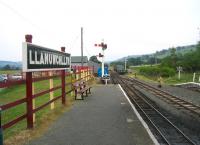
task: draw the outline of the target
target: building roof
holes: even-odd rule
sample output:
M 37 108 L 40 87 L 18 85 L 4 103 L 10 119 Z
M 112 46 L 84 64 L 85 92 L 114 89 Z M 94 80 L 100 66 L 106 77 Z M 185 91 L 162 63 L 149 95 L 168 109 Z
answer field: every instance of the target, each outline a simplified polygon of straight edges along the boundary
M 81 63 L 81 56 L 71 56 L 71 63 Z M 83 56 L 83 63 L 88 63 L 88 57 L 87 56 Z

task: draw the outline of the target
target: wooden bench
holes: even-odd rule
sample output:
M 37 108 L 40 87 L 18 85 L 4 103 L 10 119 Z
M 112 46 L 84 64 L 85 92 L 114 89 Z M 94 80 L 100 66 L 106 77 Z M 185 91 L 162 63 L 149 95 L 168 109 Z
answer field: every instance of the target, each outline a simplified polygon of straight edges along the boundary
M 74 83 L 73 82 L 73 87 L 75 91 L 75 100 L 77 100 L 77 97 L 79 93 L 81 95 L 81 99 L 84 100 L 84 93 L 87 98 L 88 94 L 91 94 L 91 89 L 92 87 L 88 85 L 85 81 L 78 81 Z

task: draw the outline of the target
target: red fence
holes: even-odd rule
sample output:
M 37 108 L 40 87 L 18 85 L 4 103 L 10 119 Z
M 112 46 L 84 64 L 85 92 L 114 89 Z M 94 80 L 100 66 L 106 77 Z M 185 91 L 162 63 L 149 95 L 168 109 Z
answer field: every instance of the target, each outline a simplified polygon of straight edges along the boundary
M 34 73 L 30 73 L 27 75 L 25 80 L 19 80 L 10 82 L 2 83 L 0 84 L 0 88 L 5 87 L 3 88 L 16 86 L 20 84 L 25 84 L 26 86 L 26 96 L 21 99 L 19 99 L 9 103 L 1 105 L 0 108 L 4 111 L 15 107 L 24 103 L 26 103 L 26 113 L 23 114 L 19 116 L 14 119 L 2 124 L 1 128 L 4 130 L 8 128 L 25 119 L 27 119 L 27 128 L 33 128 L 33 114 L 42 109 L 53 102 L 54 102 L 60 99 L 63 105 L 66 103 L 66 95 L 73 91 L 72 84 L 73 83 L 82 79 L 84 79 L 87 81 L 91 79 L 92 73 L 92 69 L 88 67 L 75 67 L 73 73 L 65 72 L 64 70 L 58 71 L 54 71 L 54 75 L 50 75 L 50 73 L 48 72 L 42 72 L 47 74 L 46 75 L 41 77 L 42 76 L 34 75 Z M 52 79 L 54 78 L 58 78 L 62 79 L 60 85 L 54 87 L 46 90 L 41 91 L 35 94 L 33 94 L 33 83 L 46 80 Z M 36 98 L 40 97 L 45 94 L 61 89 L 61 95 L 55 97 L 47 102 L 36 108 L 33 107 L 33 100 Z M 71 79 L 68 83 L 66 83 L 66 79 L 67 77 Z M 68 86 L 72 88 L 67 91 L 66 90 L 66 86 Z

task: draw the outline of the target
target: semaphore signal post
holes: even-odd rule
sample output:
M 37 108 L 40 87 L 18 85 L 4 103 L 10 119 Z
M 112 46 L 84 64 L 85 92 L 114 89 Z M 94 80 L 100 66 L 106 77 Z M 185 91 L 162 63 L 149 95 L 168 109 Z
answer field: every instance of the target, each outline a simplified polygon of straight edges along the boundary
M 103 79 L 104 75 L 104 63 L 105 59 L 104 61 L 105 56 L 104 52 L 107 48 L 107 43 L 106 45 L 103 41 L 101 44 L 95 44 L 95 47 L 101 47 L 102 49 L 102 53 L 103 54 L 99 53 L 99 57 L 102 57 L 102 71 L 101 69 L 102 73 L 103 74 L 101 74 Z

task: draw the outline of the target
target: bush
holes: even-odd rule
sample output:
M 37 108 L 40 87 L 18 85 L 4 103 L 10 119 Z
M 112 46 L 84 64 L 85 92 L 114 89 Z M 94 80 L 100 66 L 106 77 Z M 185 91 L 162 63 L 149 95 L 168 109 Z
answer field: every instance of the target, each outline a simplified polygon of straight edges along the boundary
M 164 67 L 160 68 L 160 75 L 163 77 L 169 77 L 174 76 L 176 72 L 175 71 L 173 68 L 167 67 Z
M 139 70 L 140 73 L 144 75 L 151 76 L 155 76 L 159 75 L 159 68 L 157 67 L 141 67 Z
M 149 66 L 147 67 L 141 67 L 139 70 L 139 72 L 143 75 L 148 76 L 155 77 L 159 76 L 166 77 L 174 76 L 176 72 L 175 71 L 173 68 L 168 67 L 152 66 L 151 67 Z

